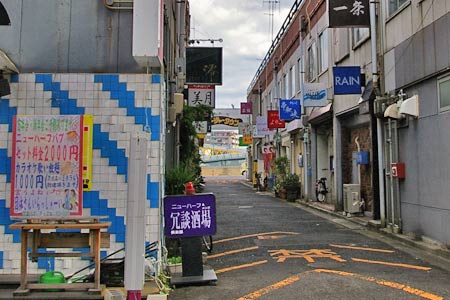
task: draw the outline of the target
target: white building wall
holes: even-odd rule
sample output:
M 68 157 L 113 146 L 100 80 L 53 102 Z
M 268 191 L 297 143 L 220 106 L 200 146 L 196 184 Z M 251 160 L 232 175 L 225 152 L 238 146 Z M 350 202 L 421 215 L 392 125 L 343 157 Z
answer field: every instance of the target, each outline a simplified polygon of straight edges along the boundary
M 90 114 L 94 116 L 92 191 L 83 193 L 83 216 L 107 216 L 112 225 L 108 230 L 111 234 L 110 249 L 104 249 L 103 256 L 124 246 L 125 236 L 127 189 L 127 160 L 131 135 L 137 133 L 148 137 L 149 141 L 147 168 L 147 195 L 143 195 L 146 202 L 146 242 L 160 241 L 160 214 L 163 174 L 163 115 L 163 96 L 164 86 L 162 77 L 158 74 L 92 74 L 84 73 L 58 74 L 23 74 L 11 76 L 11 94 L 0 99 L 0 161 L 11 162 L 12 142 L 12 116 L 18 114 L 41 115 Z M 9 218 L 10 195 L 10 165 L 5 164 L 0 169 L 0 274 L 16 274 L 20 272 L 20 233 L 7 228 L 13 221 Z M 29 263 L 29 273 L 41 273 L 47 269 L 50 261 L 50 268 L 68 274 L 89 264 L 89 260 L 75 259 L 43 258 L 37 263 Z

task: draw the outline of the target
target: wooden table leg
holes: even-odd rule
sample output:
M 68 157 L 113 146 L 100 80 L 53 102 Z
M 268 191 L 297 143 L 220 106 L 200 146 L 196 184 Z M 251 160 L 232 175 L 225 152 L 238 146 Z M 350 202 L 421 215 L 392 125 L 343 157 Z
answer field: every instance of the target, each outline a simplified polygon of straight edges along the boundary
M 100 229 L 91 229 L 90 233 L 93 237 L 91 248 L 91 254 L 93 251 L 94 257 L 95 272 L 94 275 L 94 289 L 89 291 L 90 294 L 96 293 L 100 293 L 101 292 L 100 287 L 100 252 L 101 238 Z
M 30 293 L 27 287 L 27 262 L 28 256 L 27 258 L 28 238 L 28 230 L 26 229 L 22 229 L 21 232 L 21 279 L 20 283 L 21 283 L 20 287 L 12 294 L 17 295 L 22 295 Z

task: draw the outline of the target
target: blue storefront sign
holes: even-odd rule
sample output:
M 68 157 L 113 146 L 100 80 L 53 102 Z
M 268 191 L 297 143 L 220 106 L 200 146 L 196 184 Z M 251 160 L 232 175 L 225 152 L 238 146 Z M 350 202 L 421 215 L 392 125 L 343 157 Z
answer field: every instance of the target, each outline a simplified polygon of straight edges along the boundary
M 361 94 L 361 74 L 360 67 L 354 66 L 349 67 L 333 67 L 334 87 L 334 95 L 353 94 Z
M 279 112 L 279 116 L 280 120 L 289 120 L 300 119 L 301 117 L 301 109 L 300 100 L 298 99 L 291 99 L 289 100 L 280 100 Z
M 165 233 L 166 237 L 187 237 L 209 235 L 214 235 L 216 232 L 216 217 L 215 196 L 212 194 L 197 194 L 193 195 L 184 195 L 168 196 L 164 198 L 164 211 Z

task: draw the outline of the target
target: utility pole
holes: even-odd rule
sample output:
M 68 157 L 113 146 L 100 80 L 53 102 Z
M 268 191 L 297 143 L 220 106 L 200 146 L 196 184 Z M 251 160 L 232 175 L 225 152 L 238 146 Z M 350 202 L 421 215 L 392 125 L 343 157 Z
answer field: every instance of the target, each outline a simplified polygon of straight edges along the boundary
M 263 0 L 263 3 L 268 3 L 269 5 L 269 12 L 265 14 L 268 15 L 269 15 L 269 24 L 271 35 L 271 42 L 273 41 L 274 29 L 274 12 L 276 4 L 278 4 L 278 8 L 280 1 L 278 0 Z
M 381 118 L 377 118 L 377 139 L 378 165 L 379 187 L 380 214 L 381 226 L 384 227 L 385 225 L 385 198 L 384 175 L 384 170 L 383 163 L 384 165 L 383 148 L 383 126 Z M 370 0 L 370 23 L 371 41 L 372 63 L 372 76 L 373 86 L 376 96 L 380 96 L 378 66 L 377 53 L 378 55 L 377 46 L 377 39 L 376 6 L 377 0 Z

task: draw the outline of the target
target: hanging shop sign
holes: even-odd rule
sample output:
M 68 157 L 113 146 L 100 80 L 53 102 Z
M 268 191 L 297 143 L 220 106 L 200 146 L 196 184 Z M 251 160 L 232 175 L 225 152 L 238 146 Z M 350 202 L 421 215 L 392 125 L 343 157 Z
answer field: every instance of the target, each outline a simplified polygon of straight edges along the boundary
M 222 85 L 222 47 L 188 47 L 186 50 L 186 83 L 191 84 L 205 84 Z
M 285 120 L 289 121 L 291 120 L 300 119 L 301 117 L 301 107 L 300 100 L 298 99 L 291 99 L 287 100 L 280 100 L 279 112 L 280 120 Z
M 210 107 L 215 107 L 215 86 L 213 85 L 199 85 L 195 84 L 197 85 L 188 85 L 188 106 L 190 106 L 194 107 L 202 105 Z
M 324 106 L 328 104 L 327 97 L 327 92 L 326 85 L 323 83 L 304 83 L 303 88 L 304 88 L 303 99 L 303 106 L 306 107 L 320 107 Z
M 194 120 L 193 125 L 195 129 L 197 134 L 206 134 L 208 131 L 208 122 L 206 121 L 195 121 Z
M 369 27 L 370 23 L 369 0 L 335 0 L 331 1 L 328 1 L 329 5 L 329 28 L 348 27 Z
M 277 110 L 269 110 L 267 113 L 267 121 L 268 127 L 269 129 L 278 128 L 284 128 L 285 126 L 285 122 L 279 118 L 279 111 Z
M 361 94 L 361 71 L 359 66 L 347 66 L 345 67 L 333 67 L 334 89 L 334 95 L 355 94 Z
M 214 116 L 211 120 L 211 124 L 214 125 L 218 125 L 223 124 L 221 125 L 226 125 L 234 127 L 238 127 L 239 125 L 242 121 L 242 119 L 238 118 L 233 118 L 222 116 Z
M 240 113 L 243 114 L 252 114 L 252 103 L 250 102 L 241 102 L 240 105 L 241 105 L 240 108 Z
M 254 126 L 253 137 L 254 138 L 263 138 L 267 135 L 268 136 L 274 135 L 275 131 L 271 130 L 268 126 L 268 121 L 267 117 L 263 116 L 257 116 L 256 119 L 256 126 Z
M 11 216 L 21 216 L 34 217 L 82 215 L 82 170 L 83 128 L 83 116 L 77 115 L 50 116 L 15 116 L 13 120 L 13 141 L 11 173 L 11 199 L 10 212 Z

